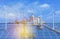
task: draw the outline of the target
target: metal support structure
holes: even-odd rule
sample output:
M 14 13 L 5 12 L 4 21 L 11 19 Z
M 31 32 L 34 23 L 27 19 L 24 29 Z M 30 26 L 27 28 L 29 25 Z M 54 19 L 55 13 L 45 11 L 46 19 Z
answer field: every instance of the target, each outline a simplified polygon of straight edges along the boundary
M 53 29 L 55 29 L 54 24 L 54 11 L 52 7 L 53 18 Z
M 60 31 L 56 29 L 54 29 L 50 27 L 47 25 L 45 25 L 46 28 L 55 32 L 60 34 Z

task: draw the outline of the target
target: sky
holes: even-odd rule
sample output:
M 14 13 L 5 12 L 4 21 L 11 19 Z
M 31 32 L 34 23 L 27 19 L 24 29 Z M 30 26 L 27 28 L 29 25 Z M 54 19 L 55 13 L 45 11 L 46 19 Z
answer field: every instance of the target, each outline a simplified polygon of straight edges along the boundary
M 22 20 L 26 18 L 29 18 L 32 14 L 33 12 L 36 17 L 37 17 L 41 16 L 43 21 L 45 21 L 47 23 L 52 23 L 53 21 L 53 13 L 54 15 L 54 22 L 56 23 L 60 23 L 60 0 L 0 0 L 0 23 L 9 22 L 14 22 L 16 20 Z M 24 17 L 23 18 L 23 16 L 24 16 Z

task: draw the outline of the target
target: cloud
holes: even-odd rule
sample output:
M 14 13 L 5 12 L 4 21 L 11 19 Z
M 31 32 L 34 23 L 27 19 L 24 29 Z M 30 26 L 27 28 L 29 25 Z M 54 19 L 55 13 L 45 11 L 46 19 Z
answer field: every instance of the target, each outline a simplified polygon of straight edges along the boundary
M 60 15 L 60 10 L 56 11 L 55 10 L 55 14 Z
M 8 18 L 15 18 L 17 15 L 13 13 L 8 13 L 8 15 L 7 13 L 5 17 Z
M 54 22 L 56 23 L 60 23 L 60 10 L 56 10 L 58 11 L 54 11 Z M 53 21 L 53 12 L 52 12 L 45 18 L 48 23 Z
M 42 7 L 45 8 L 50 6 L 47 4 L 43 4 L 41 5 L 37 2 L 35 2 L 28 5 L 23 4 L 25 3 L 18 3 L 14 5 L 11 6 L 5 5 L 2 6 L 2 9 L 0 9 L 0 13 L 4 13 L 5 15 L 9 13 L 15 13 L 15 14 L 20 16 L 16 16 L 18 17 L 22 17 L 21 14 L 24 13 L 25 13 L 26 18 L 28 15 L 26 14 L 32 13 L 36 13 L 34 14 L 41 12 L 40 8 L 41 9 Z M 41 8 L 39 7 L 40 5 L 41 7 Z M 19 15 L 19 14 L 20 14 L 21 15 Z M 5 17 L 5 16 L 4 15 L 4 17 Z
M 21 8 L 23 6 L 19 5 L 19 7 L 16 5 L 9 7 L 11 6 L 3 5 L 0 10 L 0 14 L 2 14 L 2 13 L 6 15 L 6 14 L 13 13 L 19 13 L 20 10 L 18 9 Z M 20 6 L 21 6 L 21 7 L 20 7 Z
M 30 13 L 34 13 L 33 9 L 28 9 L 27 12 Z
M 38 2 L 30 3 L 29 5 L 25 5 L 24 3 L 17 3 L 18 4 L 12 5 L 13 6 L 3 5 L 3 6 L 2 5 L 0 10 L 0 17 L 2 17 L 2 18 L 5 17 L 6 19 L 8 18 L 8 19 L 12 19 L 12 20 L 16 18 L 16 19 L 22 19 L 23 18 L 23 14 L 24 14 L 24 17 L 28 18 L 27 17 L 30 17 L 31 16 L 31 13 L 34 13 L 36 16 L 44 15 L 45 14 L 46 15 L 47 13 L 46 12 L 50 12 L 50 11 L 48 11 L 48 8 L 50 9 L 51 8 L 49 4 L 39 4 Z M 46 10 L 46 12 L 45 11 L 44 12 L 42 11 L 42 9 Z M 43 12 L 42 14 L 40 13 Z M 16 17 L 14 18 L 14 17 Z M 47 10 L 46 9 L 47 9 Z M 6 15 L 7 15 L 7 16 Z M 44 17 L 44 16 L 43 17 Z M 6 17 L 7 17 L 7 18 Z
M 49 8 L 51 6 L 48 4 L 43 4 L 39 6 L 42 8 Z

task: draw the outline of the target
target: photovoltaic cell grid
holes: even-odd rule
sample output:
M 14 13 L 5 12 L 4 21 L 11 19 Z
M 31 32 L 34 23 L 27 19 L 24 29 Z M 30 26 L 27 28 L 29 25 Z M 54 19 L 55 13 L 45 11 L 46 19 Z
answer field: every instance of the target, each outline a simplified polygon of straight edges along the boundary
M 60 38 L 60 34 L 46 28 L 46 27 L 43 28 L 44 29 L 38 30 L 38 29 L 36 29 L 36 27 L 35 27 L 35 34 L 36 35 L 34 39 L 59 39 Z M 3 24 L 3 27 L 2 27 L 3 29 L 0 29 L 0 39 L 17 39 L 17 37 L 13 34 L 13 29 L 15 27 L 14 24 L 7 24 L 8 27 L 7 30 L 6 29 L 4 29 L 4 24 Z M 2 26 L 1 23 L 0 26 Z M 18 39 L 20 39 L 19 37 Z M 0 27 L 1 28 L 1 27 Z
M 13 31 L 14 26 L 15 28 L 14 24 L 8 24 L 6 23 L 8 21 L 5 21 L 5 23 L 1 23 L 0 24 L 0 39 L 21 39 L 17 37 L 13 34 L 14 29 Z M 60 39 L 60 34 L 48 29 L 45 27 L 44 28 L 40 30 L 36 29 L 36 26 L 35 28 L 35 35 L 36 35 L 34 39 Z M 60 30 L 60 23 L 56 23 L 58 24 L 54 24 L 55 29 Z M 45 24 L 51 27 L 52 28 L 53 27 L 53 23 L 49 24 Z

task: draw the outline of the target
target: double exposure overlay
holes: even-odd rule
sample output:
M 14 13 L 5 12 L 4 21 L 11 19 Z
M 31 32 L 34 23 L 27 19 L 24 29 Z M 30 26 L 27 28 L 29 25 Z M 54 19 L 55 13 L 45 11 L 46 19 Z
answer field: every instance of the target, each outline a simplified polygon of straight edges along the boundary
M 0 39 L 60 39 L 60 0 L 0 0 Z

